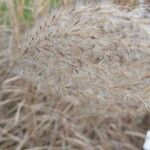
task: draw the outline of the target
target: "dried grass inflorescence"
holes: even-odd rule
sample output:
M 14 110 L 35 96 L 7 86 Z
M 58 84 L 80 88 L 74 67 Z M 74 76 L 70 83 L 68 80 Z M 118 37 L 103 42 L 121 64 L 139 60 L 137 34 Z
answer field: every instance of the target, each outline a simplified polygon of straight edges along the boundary
M 108 110 L 112 105 L 112 103 L 120 103 L 120 100 L 127 105 L 136 105 L 141 103 L 141 107 L 136 109 L 141 109 L 148 101 L 149 96 L 147 91 L 149 79 L 146 79 L 149 73 L 149 33 L 142 28 L 142 20 L 134 18 L 134 15 L 119 12 L 117 9 L 107 9 L 111 6 L 100 7 L 102 6 L 95 7 L 91 5 L 77 9 L 61 10 L 55 12 L 41 20 L 37 24 L 27 35 L 19 50 L 16 54 L 18 58 L 17 60 L 19 71 L 23 73 L 25 77 L 34 81 L 43 88 L 50 87 L 55 92 L 60 94 L 61 96 L 68 95 L 74 96 L 79 98 L 86 103 L 89 102 L 94 111 L 100 110 L 106 106 Z M 149 23 L 149 19 L 144 19 L 145 22 Z
M 122 6 L 123 8 L 127 8 L 131 9 L 136 7 L 139 3 L 139 0 L 113 0 L 113 2 L 114 4 Z
M 7 70 L 4 70 L 1 76 L 1 85 L 0 102 L 1 116 L 0 125 L 0 145 L 2 149 L 15 149 L 19 150 L 24 149 L 87 149 L 91 150 L 102 149 L 136 149 L 141 148 L 144 138 L 144 132 L 149 128 L 149 114 L 143 117 L 144 112 L 149 111 L 150 85 L 150 42 L 150 34 L 149 30 L 150 22 L 149 18 L 140 16 L 137 10 L 130 12 L 125 12 L 107 3 L 97 5 L 91 5 L 64 10 L 59 9 L 53 12 L 39 21 L 32 30 L 28 32 L 22 43 L 17 51 L 12 51 L 14 64 L 11 75 L 7 75 Z M 9 59 L 6 64 L 3 60 L 1 65 L 9 66 Z

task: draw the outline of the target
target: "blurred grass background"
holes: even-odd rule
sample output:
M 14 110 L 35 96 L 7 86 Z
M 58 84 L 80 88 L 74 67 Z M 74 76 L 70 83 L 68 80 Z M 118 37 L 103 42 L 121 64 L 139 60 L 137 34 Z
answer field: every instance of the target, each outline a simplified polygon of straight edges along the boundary
M 52 11 L 54 9 L 61 6 L 65 7 L 70 6 L 70 5 L 73 1 L 74 4 L 81 3 L 87 3 L 91 1 L 92 0 L 0 0 L 0 43 L 1 45 L 5 43 L 7 41 L 9 41 L 7 36 L 5 35 L 12 35 L 12 39 L 10 44 L 8 44 L 12 47 L 11 45 L 18 45 L 21 35 L 31 27 L 37 19 L 41 17 L 45 14 Z M 3 40 L 3 36 L 5 39 L 7 40 Z
M 22 26 L 25 25 L 29 25 L 33 23 L 33 21 L 37 19 L 36 17 L 43 16 L 46 11 L 50 11 L 51 9 L 56 8 L 56 7 L 61 5 L 62 4 L 62 0 L 1 0 L 0 3 L 0 25 L 10 25 L 11 23 L 11 19 L 15 19 L 14 18 L 10 18 L 11 9 L 13 9 L 15 12 L 15 14 L 19 24 Z M 16 8 L 11 8 L 11 7 L 15 7 Z
M 0 0 L 0 47 L 1 49 L 5 48 L 9 48 L 16 47 L 18 44 L 21 38 L 20 38 L 22 34 L 23 33 L 29 29 L 34 23 L 37 20 L 45 14 L 53 10 L 54 9 L 63 5 L 70 0 Z

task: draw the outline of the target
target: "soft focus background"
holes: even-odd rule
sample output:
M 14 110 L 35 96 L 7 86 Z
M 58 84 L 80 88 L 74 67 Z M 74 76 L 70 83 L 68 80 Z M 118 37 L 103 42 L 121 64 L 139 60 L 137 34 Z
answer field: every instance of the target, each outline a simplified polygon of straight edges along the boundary
M 17 43 L 20 37 L 20 34 L 29 28 L 33 23 L 35 21 L 41 16 L 53 9 L 62 5 L 63 4 L 62 0 L 1 0 L 0 3 L 0 34 L 2 39 L 0 41 L 4 44 L 6 42 L 2 42 L 4 40 L 10 41 L 10 39 L 8 39 L 8 35 L 12 34 L 13 36 L 13 42 Z M 10 44 L 8 41 L 9 45 L 7 44 L 8 47 Z
M 62 5 L 62 1 L 60 0 L 25 0 L 1 0 L 0 3 L 0 24 L 2 25 L 7 24 L 5 25 L 10 25 L 12 20 L 14 20 L 14 18 L 12 19 L 10 15 L 16 15 L 12 17 L 15 17 L 17 19 L 19 26 L 23 26 L 31 24 L 33 21 L 37 19 L 37 17 L 41 16 L 46 12 L 58 6 Z
M 70 0 L 0 0 L 0 25 L 7 25 L 7 26 L 11 25 L 11 23 L 15 22 L 17 26 L 21 27 L 21 29 L 28 25 L 30 25 L 34 22 L 33 21 L 37 20 L 38 17 L 42 16 L 47 12 L 48 12 L 57 7 L 63 6 L 66 7 L 68 3 L 72 1 Z M 87 3 L 91 0 L 81 0 L 77 2 Z M 14 17 L 16 18 L 11 18 Z M 75 3 L 75 0 L 74 1 Z
M 34 23 L 36 21 L 47 13 L 59 7 L 66 7 L 71 3 L 87 3 L 91 1 L 89 0 L 82 0 L 78 1 L 74 0 L 0 0 L 0 41 L 1 47 L 2 49 L 4 45 L 5 48 L 11 47 L 13 42 L 13 46 L 15 46 L 17 45 L 22 33 L 23 33 L 29 29 Z M 7 41 L 7 44 L 4 42 Z

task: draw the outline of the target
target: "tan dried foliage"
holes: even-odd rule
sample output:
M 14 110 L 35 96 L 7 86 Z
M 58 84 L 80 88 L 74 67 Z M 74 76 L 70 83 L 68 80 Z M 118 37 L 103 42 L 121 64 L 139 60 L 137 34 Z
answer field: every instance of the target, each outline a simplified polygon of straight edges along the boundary
M 0 56 L 0 82 L 1 86 L 0 97 L 0 148 L 9 150 L 14 149 L 20 150 L 24 149 L 29 150 L 69 149 L 73 150 L 78 149 L 84 150 L 123 149 L 135 150 L 142 149 L 145 133 L 150 124 L 149 113 L 144 114 L 149 111 L 150 87 L 150 20 L 147 14 L 140 13 L 141 9 L 139 8 L 130 12 L 124 12 L 109 3 L 104 3 L 96 5 L 92 4 L 91 5 L 74 8 L 62 9 L 57 10 L 39 20 L 35 26 L 30 30 L 22 40 L 23 42 L 17 50 L 8 51 L 8 56 L 3 52 Z

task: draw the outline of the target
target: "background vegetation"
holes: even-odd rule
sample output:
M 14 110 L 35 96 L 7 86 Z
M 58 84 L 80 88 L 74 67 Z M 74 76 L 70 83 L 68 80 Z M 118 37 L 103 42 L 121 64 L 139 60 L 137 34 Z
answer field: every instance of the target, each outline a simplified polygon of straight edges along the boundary
M 18 42 L 20 38 L 20 37 L 24 31 L 28 30 L 31 25 L 33 25 L 36 20 L 41 17 L 45 14 L 52 11 L 54 9 L 61 6 L 65 7 L 73 0 L 0 0 L 0 34 L 6 35 L 10 34 L 13 35 L 13 43 L 14 41 L 16 46 Z M 81 0 L 78 2 L 89 2 L 89 0 Z M 7 41 L 9 37 L 5 37 Z
M 22 33 L 28 29 L 35 21 L 46 13 L 57 7 L 61 6 L 62 4 L 62 0 L 1 0 L 0 3 L 0 35 L 2 35 L 8 42 L 8 36 L 6 35 L 13 35 L 13 43 L 16 43 L 13 45 L 17 45 L 18 42 Z
M 15 10 L 15 14 L 20 24 L 30 24 L 37 18 L 35 17 L 40 17 L 37 15 L 43 15 L 44 12 L 49 10 L 51 7 L 51 9 L 56 7 L 61 4 L 62 4 L 62 1 L 60 0 L 27 0 L 15 0 L 13 1 L 14 5 L 11 5 L 15 7 L 16 8 L 10 8 Z M 10 19 L 11 19 L 9 15 L 10 11 L 9 9 L 10 5 L 13 2 L 9 1 L 3 1 L 5 0 L 1 1 L 0 2 L 0 25 L 5 24 L 9 25 L 10 23 Z

